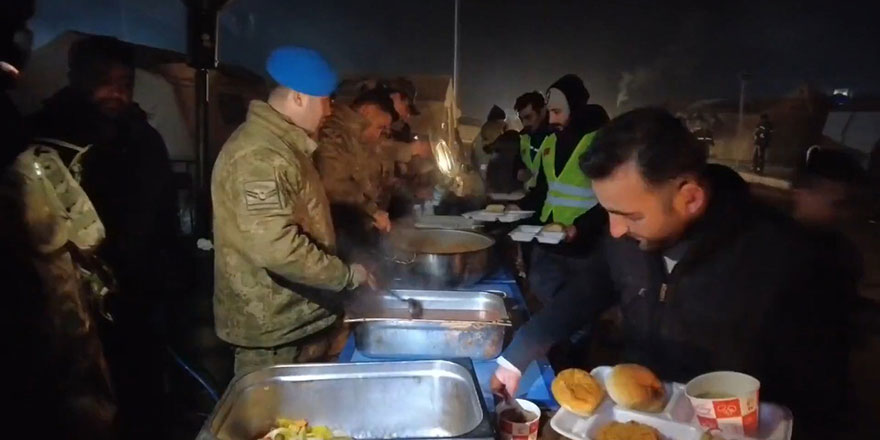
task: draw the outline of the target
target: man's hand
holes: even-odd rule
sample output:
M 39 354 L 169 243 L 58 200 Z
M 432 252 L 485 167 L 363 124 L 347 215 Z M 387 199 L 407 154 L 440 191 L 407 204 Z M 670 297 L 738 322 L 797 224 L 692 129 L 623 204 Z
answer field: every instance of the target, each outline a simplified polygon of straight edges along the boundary
M 490 388 L 493 394 L 502 395 L 502 389 L 506 389 L 511 396 L 515 397 L 521 378 L 521 373 L 517 371 L 509 369 L 503 366 L 498 366 L 490 381 Z
M 526 182 L 532 177 L 532 173 L 527 169 L 519 169 L 517 173 L 516 177 L 518 181 L 522 182 Z
M 349 282 L 346 288 L 349 290 L 353 290 L 367 282 L 373 279 L 369 272 L 363 265 L 355 263 L 349 266 L 350 273 Z
M 374 223 L 372 225 L 382 232 L 390 232 L 391 228 L 391 223 L 389 215 L 386 211 L 378 210 L 373 215 Z
M 569 242 L 573 241 L 577 236 L 577 228 L 573 225 L 569 226 L 567 226 L 564 230 L 565 234 L 564 241 Z
M 422 201 L 426 201 L 432 199 L 434 195 L 434 187 L 421 187 L 423 188 L 418 188 L 415 192 L 414 196 L 417 200 Z

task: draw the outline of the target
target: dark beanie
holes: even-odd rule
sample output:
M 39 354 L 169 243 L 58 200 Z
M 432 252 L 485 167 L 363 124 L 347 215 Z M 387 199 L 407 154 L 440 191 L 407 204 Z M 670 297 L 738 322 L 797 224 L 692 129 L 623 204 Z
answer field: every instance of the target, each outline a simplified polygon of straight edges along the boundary
M 581 78 L 574 74 L 566 74 L 551 85 L 549 88 L 555 88 L 561 91 L 565 96 L 571 110 L 581 109 L 586 106 L 587 102 L 589 101 L 590 95 Z
M 487 117 L 487 121 L 502 120 L 506 120 L 506 115 L 504 111 L 497 105 L 493 105 Z

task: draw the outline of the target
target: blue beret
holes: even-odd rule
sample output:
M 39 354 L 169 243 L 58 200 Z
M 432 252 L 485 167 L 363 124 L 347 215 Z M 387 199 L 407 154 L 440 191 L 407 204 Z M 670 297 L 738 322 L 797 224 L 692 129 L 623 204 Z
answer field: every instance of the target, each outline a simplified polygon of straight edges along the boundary
M 270 55 L 266 64 L 267 71 L 274 80 L 283 86 L 305 94 L 320 97 L 329 96 L 336 88 L 338 81 L 337 75 L 322 56 L 314 50 L 291 46 L 286 46 L 274 50 Z

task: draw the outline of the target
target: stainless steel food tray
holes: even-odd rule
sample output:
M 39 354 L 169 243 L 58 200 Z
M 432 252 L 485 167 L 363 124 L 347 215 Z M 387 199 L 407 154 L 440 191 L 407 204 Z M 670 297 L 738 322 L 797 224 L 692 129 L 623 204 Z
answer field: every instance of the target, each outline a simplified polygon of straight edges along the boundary
M 414 290 L 394 289 L 400 297 L 417 299 L 422 305 L 425 313 L 418 319 L 412 319 L 406 303 L 390 295 L 361 295 L 347 307 L 346 322 L 359 324 L 354 331 L 356 347 L 363 355 L 373 358 L 401 358 L 412 359 L 465 357 L 478 360 L 493 359 L 499 355 L 503 347 L 505 332 L 511 323 L 502 297 L 492 293 L 479 291 Z
M 465 359 L 453 361 L 415 361 L 336 364 L 312 364 L 277 366 L 260 370 L 233 381 L 199 433 L 197 440 L 256 440 L 272 428 L 277 418 L 306 419 L 311 425 L 323 425 L 359 440 L 378 439 L 435 439 L 456 438 L 480 440 L 493 438 L 493 430 L 486 406 L 480 394 L 471 361 Z

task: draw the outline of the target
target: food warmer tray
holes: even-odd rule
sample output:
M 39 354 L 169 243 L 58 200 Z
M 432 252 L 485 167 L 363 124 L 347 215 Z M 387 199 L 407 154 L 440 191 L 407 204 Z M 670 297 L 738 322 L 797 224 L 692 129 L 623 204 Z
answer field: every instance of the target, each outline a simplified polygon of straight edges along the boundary
M 452 360 L 285 365 L 266 368 L 246 375 L 232 382 L 199 433 L 197 440 L 256 440 L 272 429 L 278 418 L 304 419 L 314 426 L 327 426 L 336 432 L 341 431 L 357 440 L 387 439 L 430 440 L 454 438 L 472 440 L 492 440 L 494 432 L 488 410 L 479 391 L 471 360 Z
M 379 295 L 364 294 L 357 297 L 346 308 L 346 322 L 359 324 L 354 331 L 357 350 L 369 358 L 405 358 L 410 359 L 467 357 L 476 360 L 495 359 L 503 348 L 505 333 L 511 322 L 502 296 L 482 291 L 422 290 L 394 289 L 399 297 L 418 300 L 423 308 L 423 314 L 418 320 L 411 317 L 407 303 L 389 294 Z

